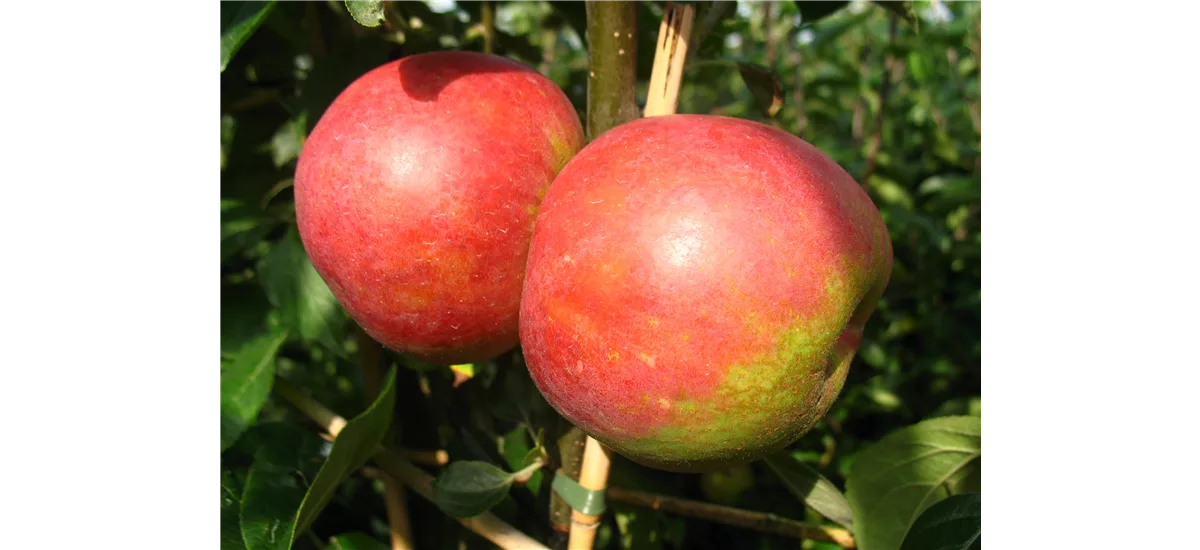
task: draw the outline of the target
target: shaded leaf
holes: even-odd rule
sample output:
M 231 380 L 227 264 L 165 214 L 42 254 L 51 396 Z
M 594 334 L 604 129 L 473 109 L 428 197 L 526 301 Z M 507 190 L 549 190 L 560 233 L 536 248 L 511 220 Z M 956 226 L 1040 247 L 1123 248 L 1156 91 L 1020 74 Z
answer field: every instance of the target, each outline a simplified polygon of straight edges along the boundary
M 261 212 L 237 200 L 221 200 L 221 227 L 220 231 L 221 245 L 221 261 L 224 262 L 256 245 L 278 225 L 278 221 L 263 215 Z
M 951 496 L 934 504 L 921 514 L 906 534 L 900 550 L 979 550 L 981 546 L 981 508 L 980 493 L 970 493 Z
M 236 52 L 263 22 L 276 5 L 275 1 L 267 2 L 221 2 L 221 71 L 223 72 Z
M 810 47 L 815 50 L 819 50 L 833 43 L 849 30 L 862 23 L 870 17 L 870 11 L 863 11 L 862 13 L 847 15 L 840 15 L 822 20 L 819 25 L 815 28 L 816 33 Z
M 478 515 L 489 510 L 501 502 L 507 495 L 512 482 L 512 475 L 489 463 L 480 461 L 457 461 L 451 463 L 435 480 L 433 486 L 436 505 L 445 513 L 456 518 L 466 518 Z
M 244 346 L 255 338 L 267 331 L 267 320 L 270 306 L 261 288 L 255 284 L 222 285 L 221 292 L 221 349 L 222 357 L 233 357 Z
M 663 548 L 663 538 L 659 532 L 659 514 L 653 510 L 620 504 L 613 505 L 613 514 L 618 531 L 621 550 L 659 550 Z
M 348 422 L 329 449 L 327 457 L 322 463 L 319 452 L 323 442 L 309 431 L 299 435 L 292 434 L 290 425 L 275 426 L 256 451 L 254 461 L 247 478 L 241 514 L 243 536 L 249 550 L 288 550 L 298 536 L 306 531 L 333 496 L 338 486 L 373 455 L 390 426 L 395 403 L 395 368 L 388 372 L 379 396 L 368 409 Z M 311 468 L 318 463 L 319 467 L 314 476 Z M 313 440 L 320 446 L 313 449 Z
M 245 550 L 246 547 L 241 532 L 239 514 L 242 497 L 242 485 L 231 472 L 223 469 L 221 479 L 221 494 L 220 539 L 220 550 Z
M 905 533 L 921 513 L 933 503 L 960 492 L 980 467 L 981 421 L 979 417 L 956 416 L 935 418 L 895 431 L 859 453 L 854 461 L 847 478 L 847 497 L 854 515 L 854 534 L 862 550 L 898 550 Z
M 371 1 L 353 1 L 347 0 L 345 3 L 348 11 L 354 20 L 365 27 L 377 27 L 385 19 L 383 2 L 379 0 Z
M 282 238 L 260 262 L 258 269 L 263 287 L 270 302 L 280 310 L 283 324 L 296 331 L 303 340 L 310 342 L 321 340 L 330 345 L 335 331 L 341 328 L 344 321 L 343 313 L 338 303 L 307 257 L 297 231 L 293 228 Z
M 737 62 L 739 72 L 746 86 L 751 92 L 756 102 L 768 117 L 774 117 L 783 106 L 783 86 L 773 73 L 762 66 L 743 62 Z
M 816 22 L 825 17 L 836 12 L 848 4 L 848 1 L 795 1 L 794 3 L 801 15 L 801 25 L 809 25 Z
M 395 381 L 396 371 L 393 367 L 388 372 L 378 396 L 368 409 L 348 422 L 335 439 L 327 459 L 321 468 L 304 498 L 303 503 L 296 513 L 294 523 L 296 536 L 308 529 L 333 496 L 338 486 L 352 473 L 362 466 L 375 452 L 390 428 L 395 408 Z
M 884 1 L 876 0 L 874 3 L 892 13 L 911 24 L 916 24 L 917 20 L 913 0 L 907 0 L 900 1 L 890 0 Z
M 286 338 L 286 333 L 278 332 L 260 336 L 243 346 L 229 366 L 221 371 L 221 448 L 222 452 L 235 442 L 249 426 L 253 425 L 272 388 L 276 364 L 275 359 L 279 349 Z
M 335 536 L 331 538 L 328 550 L 389 550 L 390 546 L 364 533 L 358 532 L 354 532 Z
M 247 550 L 286 550 L 291 547 L 296 512 L 303 501 L 307 488 L 307 480 L 314 464 L 320 464 L 323 441 L 312 432 L 289 424 L 271 423 L 256 428 L 253 437 L 257 446 L 252 464 L 247 473 L 240 511 L 241 534 Z
M 785 451 L 768 457 L 764 460 L 770 469 L 783 481 L 789 492 L 805 504 L 829 519 L 849 529 L 853 528 L 853 512 L 845 497 L 833 483 L 808 465 L 798 460 Z

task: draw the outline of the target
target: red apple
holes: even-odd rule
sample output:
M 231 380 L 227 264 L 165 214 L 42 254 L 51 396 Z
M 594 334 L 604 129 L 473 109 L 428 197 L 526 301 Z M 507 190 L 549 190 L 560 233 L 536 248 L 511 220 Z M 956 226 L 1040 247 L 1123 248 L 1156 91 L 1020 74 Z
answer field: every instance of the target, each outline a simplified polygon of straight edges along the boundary
M 351 317 L 373 338 L 392 349 L 435 363 L 473 362 L 493 357 L 518 344 L 518 311 L 528 245 L 539 204 L 554 176 L 584 143 L 581 122 L 567 97 L 549 80 L 529 68 L 501 57 L 467 52 L 444 51 L 410 56 L 378 67 L 356 80 L 336 98 L 315 126 L 300 155 L 295 178 L 296 213 L 303 244 L 315 268 Z
M 675 115 L 637 120 L 606 132 L 576 155 L 554 181 L 543 203 L 531 245 L 521 309 L 521 343 L 532 378 L 549 403 L 570 421 L 614 451 L 644 465 L 672 471 L 706 471 L 757 459 L 791 444 L 821 419 L 839 394 L 865 325 L 889 279 L 893 256 L 888 231 L 876 207 L 852 177 L 820 151 L 795 136 L 756 122 L 716 116 Z

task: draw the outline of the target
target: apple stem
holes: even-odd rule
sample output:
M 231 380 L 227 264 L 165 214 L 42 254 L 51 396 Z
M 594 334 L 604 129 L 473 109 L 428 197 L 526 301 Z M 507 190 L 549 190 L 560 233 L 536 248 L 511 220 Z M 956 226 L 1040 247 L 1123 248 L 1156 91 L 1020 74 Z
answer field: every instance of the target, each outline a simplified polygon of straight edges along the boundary
M 892 74 L 898 62 L 893 53 L 887 53 L 882 67 L 883 71 L 878 96 L 880 100 L 879 108 L 874 121 L 874 126 L 867 156 L 865 169 L 860 181 L 860 185 L 867 185 L 869 177 L 876 171 L 878 157 L 881 147 L 885 108 L 891 86 Z M 898 27 L 896 14 L 890 14 L 889 39 L 889 44 L 895 42 Z
M 388 520 L 392 550 L 409 550 L 413 549 L 411 528 L 403 485 L 386 473 L 381 476 L 384 486 L 385 509 Z M 369 407 L 377 396 L 382 382 L 382 347 L 360 328 L 356 326 L 356 334 L 364 384 L 364 396 Z M 393 440 L 396 429 L 395 419 L 387 436 L 387 440 Z
M 606 497 L 612 501 L 674 514 L 788 537 L 833 543 L 845 548 L 855 548 L 856 544 L 852 534 L 844 529 L 811 524 L 766 513 L 744 510 L 715 504 L 641 492 L 611 486 L 607 491 Z
M 549 548 L 489 512 L 477 516 L 457 520 L 465 527 L 489 540 L 504 550 L 549 550 Z M 379 469 L 401 482 L 427 501 L 435 504 L 433 489 L 434 478 L 404 458 L 400 453 L 381 445 L 372 457 Z M 321 427 L 333 437 L 347 424 L 346 420 L 281 378 L 277 378 L 273 391 Z

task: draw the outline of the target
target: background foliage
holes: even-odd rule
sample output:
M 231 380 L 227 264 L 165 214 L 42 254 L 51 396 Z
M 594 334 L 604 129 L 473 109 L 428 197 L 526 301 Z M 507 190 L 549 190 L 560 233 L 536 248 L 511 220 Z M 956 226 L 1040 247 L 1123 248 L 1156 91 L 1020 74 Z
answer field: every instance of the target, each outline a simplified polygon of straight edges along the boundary
M 804 505 L 785 481 L 787 469 L 802 463 L 819 472 L 857 508 L 855 483 L 847 483 L 858 461 L 894 458 L 906 442 L 926 442 L 937 427 L 902 430 L 926 419 L 980 415 L 980 7 L 978 3 L 753 2 L 699 3 L 698 26 L 711 29 L 690 56 L 678 112 L 721 114 L 766 122 L 806 139 L 834 158 L 865 186 L 891 228 L 896 266 L 838 402 L 823 422 L 775 460 L 709 476 L 667 474 L 615 460 L 610 484 L 833 524 L 839 506 Z M 268 492 L 284 500 L 302 498 L 330 456 L 357 457 L 354 448 L 333 453 L 300 415 L 270 395 L 274 376 L 289 381 L 349 419 L 367 410 L 354 328 L 309 263 L 298 238 L 290 187 L 295 162 L 305 137 L 337 93 L 368 69 L 405 55 L 440 49 L 484 50 L 481 2 L 356 2 L 354 18 L 343 2 L 226 2 L 222 4 L 221 175 L 222 548 L 286 548 L 270 523 L 270 510 L 251 506 Z M 525 374 L 519 350 L 491 362 L 455 370 L 429 367 L 388 353 L 384 361 L 396 366 L 390 439 L 407 449 L 446 449 L 454 460 L 485 461 L 516 472 L 542 432 L 549 447 L 568 426 L 544 403 Z M 531 65 L 558 83 L 583 116 L 586 93 L 583 2 L 497 2 L 494 52 Z M 597 548 L 833 548 L 612 503 L 598 539 Z M 328 504 L 303 533 L 295 533 L 295 548 L 314 548 L 332 543 L 361 548 L 388 538 L 380 483 L 353 472 L 367 458 L 339 464 L 351 474 L 328 495 Z M 510 490 L 492 512 L 539 540 L 554 541 L 547 516 L 551 469 Z M 490 545 L 427 501 L 408 498 L 418 548 L 486 548 Z M 642 1 L 638 21 L 639 97 L 644 98 L 663 4 Z M 945 492 L 978 492 L 978 434 L 976 421 L 974 470 L 963 470 Z M 244 537 L 247 521 L 266 516 L 259 541 Z M 781 85 L 782 106 L 768 117 L 774 84 Z M 363 431 L 387 432 L 387 423 L 366 428 L 379 415 L 364 415 Z M 930 503 L 902 510 L 913 517 Z M 860 547 L 871 545 L 856 526 Z

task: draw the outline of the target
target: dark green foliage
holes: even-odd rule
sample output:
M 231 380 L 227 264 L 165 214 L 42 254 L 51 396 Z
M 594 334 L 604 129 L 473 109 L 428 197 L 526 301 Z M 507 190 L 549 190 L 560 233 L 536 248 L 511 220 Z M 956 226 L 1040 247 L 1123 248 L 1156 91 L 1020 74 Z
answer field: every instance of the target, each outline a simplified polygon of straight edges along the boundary
M 753 485 L 737 496 L 736 507 L 832 526 L 852 526 L 863 550 L 955 547 L 978 521 L 980 387 L 980 86 L 979 3 L 945 2 L 946 21 L 926 2 L 695 2 L 703 35 L 691 48 L 677 112 L 718 114 L 761 121 L 797 135 L 829 154 L 864 186 L 888 223 L 896 256 L 891 281 L 870 322 L 840 399 L 817 427 L 779 455 L 751 465 Z M 222 6 L 220 252 L 222 297 L 221 342 L 222 549 L 294 548 L 381 548 L 388 537 L 381 485 L 357 472 L 369 454 L 367 443 L 333 454 L 312 423 L 270 393 L 278 376 L 348 419 L 363 413 L 366 403 L 353 326 L 310 265 L 296 233 L 291 182 L 304 139 L 339 92 L 367 70 L 406 55 L 441 49 L 483 50 L 480 3 L 448 8 L 423 2 L 224 2 Z M 385 408 L 398 446 L 418 450 L 446 449 L 455 467 L 422 467 L 438 477 L 442 508 L 455 493 L 548 545 L 555 540 L 550 525 L 550 483 L 563 455 L 557 443 L 570 427 L 540 398 L 517 351 L 455 372 L 385 352 L 385 363 L 395 366 L 394 407 L 377 404 L 362 442 L 383 437 L 380 414 Z M 586 12 L 583 2 L 496 2 L 495 52 L 532 66 L 562 88 L 584 119 L 587 94 Z M 596 548 L 729 549 L 834 548 L 610 502 Z M 491 548 L 489 543 L 410 491 L 408 501 L 416 548 Z M 610 485 L 704 501 L 699 476 L 651 471 L 616 456 Z M 663 3 L 637 4 L 637 102 L 643 105 Z M 945 465 L 916 458 L 914 448 L 950 447 Z M 945 423 L 974 425 L 974 448 L 944 429 Z M 512 475 L 538 459 L 548 467 L 514 483 Z M 931 496 L 889 490 L 907 483 L 923 484 Z M 944 483 L 921 477 L 934 469 L 948 475 Z M 351 15 L 361 4 L 369 9 L 362 24 Z M 891 504 L 873 509 L 867 503 L 884 495 Z M 905 470 L 906 458 L 923 465 Z M 473 469 L 469 479 L 453 472 Z

